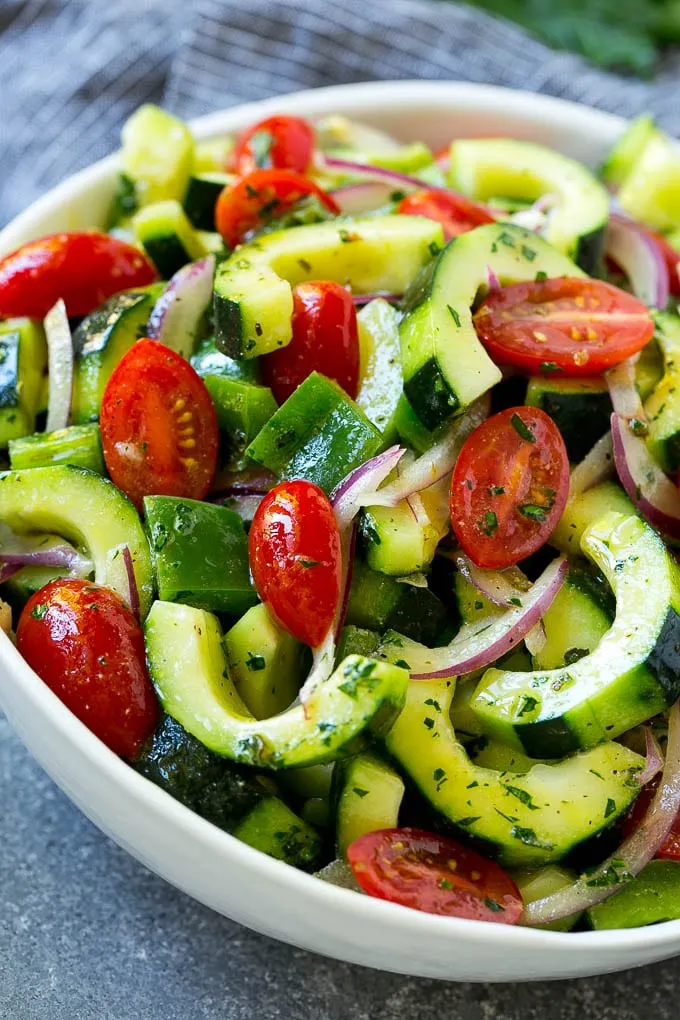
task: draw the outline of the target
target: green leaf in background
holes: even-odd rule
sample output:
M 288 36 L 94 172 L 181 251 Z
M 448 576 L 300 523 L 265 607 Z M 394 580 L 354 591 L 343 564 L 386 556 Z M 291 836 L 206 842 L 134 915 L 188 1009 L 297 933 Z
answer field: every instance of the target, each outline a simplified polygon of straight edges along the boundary
M 656 70 L 661 46 L 680 41 L 680 0 L 467 0 L 473 5 L 516 22 L 554 48 L 579 53 L 595 64 L 605 68 L 648 77 Z

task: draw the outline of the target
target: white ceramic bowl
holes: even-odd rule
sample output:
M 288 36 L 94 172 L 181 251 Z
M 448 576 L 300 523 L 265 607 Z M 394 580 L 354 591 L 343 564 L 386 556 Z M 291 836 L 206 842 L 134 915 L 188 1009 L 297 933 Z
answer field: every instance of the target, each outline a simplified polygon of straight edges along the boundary
M 15 730 L 46 771 L 94 823 L 156 873 L 210 907 L 258 931 L 296 945 L 348 961 L 412 975 L 471 981 L 512 981 L 592 975 L 650 963 L 680 953 L 680 920 L 636 930 L 561 934 L 432 916 L 336 888 L 261 854 L 212 826 L 130 769 L 83 726 L 29 668 L 4 635 L 0 639 L 0 701 Z M 240 129 L 273 112 L 287 112 L 315 118 L 331 113 L 345 114 L 386 130 L 405 140 L 420 139 L 436 148 L 455 136 L 504 135 L 543 142 L 592 164 L 597 162 L 624 127 L 622 119 L 552 98 L 498 88 L 458 83 L 402 82 L 349 85 L 305 92 L 221 112 L 199 119 L 193 126 L 199 138 Z M 103 222 L 113 192 L 116 157 L 111 157 L 81 172 L 46 195 L 0 233 L 0 256 L 33 238 L 57 230 L 93 227 Z

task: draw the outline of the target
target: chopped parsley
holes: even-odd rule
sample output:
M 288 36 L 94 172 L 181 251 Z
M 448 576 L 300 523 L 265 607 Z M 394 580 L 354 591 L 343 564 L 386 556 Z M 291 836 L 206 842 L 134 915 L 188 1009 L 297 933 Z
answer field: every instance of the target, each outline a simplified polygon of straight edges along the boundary
M 459 329 L 461 326 L 461 319 L 459 313 L 451 305 L 447 305 L 448 310 L 456 325 Z
M 245 661 L 245 664 L 248 670 L 255 672 L 264 670 L 266 666 L 266 659 L 261 655 L 255 654 L 251 651 Z
M 513 428 L 521 438 L 531 443 L 536 443 L 536 438 L 531 430 L 516 412 L 511 417 L 510 422 Z
M 518 512 L 525 517 L 540 522 L 545 521 L 547 516 L 546 508 L 536 504 L 523 504 L 518 506 Z
M 492 511 L 486 511 L 482 519 L 478 522 L 478 526 L 485 535 L 490 536 L 498 529 L 498 522 L 497 515 Z

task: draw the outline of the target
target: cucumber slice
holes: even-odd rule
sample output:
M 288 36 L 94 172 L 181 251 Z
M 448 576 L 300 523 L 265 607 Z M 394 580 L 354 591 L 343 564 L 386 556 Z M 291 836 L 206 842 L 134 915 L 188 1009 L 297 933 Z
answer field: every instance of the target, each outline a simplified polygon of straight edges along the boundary
M 294 813 L 278 798 L 272 796 L 262 800 L 234 830 L 233 835 L 248 845 L 288 864 L 304 870 L 313 870 L 318 865 L 322 847 L 320 834 L 307 822 Z
M 191 175 L 189 180 L 186 196 L 183 204 L 184 210 L 190 222 L 198 231 L 215 232 L 215 209 L 217 201 L 225 186 L 237 179 L 232 175 L 216 172 Z
M 215 138 L 196 142 L 194 148 L 193 174 L 221 173 L 228 166 L 235 143 L 233 136 L 219 136 Z
M 616 616 L 610 629 L 590 654 L 565 667 L 526 673 L 489 669 L 482 677 L 473 704 L 486 732 L 534 757 L 556 758 L 574 749 L 591 747 L 604 740 L 612 739 L 662 711 L 680 696 L 680 616 L 676 609 L 675 568 L 661 538 L 639 518 L 612 512 L 590 524 L 581 538 L 581 549 L 604 574 L 616 597 Z
M 650 136 L 622 184 L 618 196 L 619 203 L 629 215 L 654 228 L 661 230 L 671 230 L 680 226 L 680 189 L 677 184 L 680 177 L 680 154 L 676 142 L 656 130 Z
M 231 358 L 224 354 L 217 348 L 214 337 L 210 336 L 200 341 L 190 359 L 190 363 L 199 376 L 203 378 L 209 375 L 215 376 L 219 375 L 247 382 L 257 383 L 259 379 L 259 363 L 255 360 L 248 361 Z
M 634 777 L 643 764 L 641 756 L 612 741 L 554 764 L 537 764 L 525 775 L 479 767 L 473 763 L 455 734 L 449 715 L 455 683 L 449 681 L 433 680 L 409 684 L 406 705 L 385 738 L 386 747 L 434 809 L 469 835 L 489 841 L 501 862 L 511 865 L 537 864 L 560 860 L 571 848 L 605 828 L 625 811 L 640 790 Z
M 356 752 L 391 725 L 402 707 L 409 673 L 386 663 L 355 656 L 347 658 L 325 683 L 319 685 L 303 706 L 298 705 L 271 719 L 256 721 L 245 707 L 228 675 L 220 625 L 214 615 L 182 604 L 156 601 L 145 624 L 145 641 L 150 672 L 163 707 L 209 749 L 236 761 L 269 769 L 293 768 L 331 761 Z
M 416 587 L 371 569 L 360 558 L 355 558 L 346 618 L 348 623 L 373 631 L 396 630 L 415 640 L 428 644 L 434 644 L 447 622 L 447 609 L 429 588 Z
M 110 587 L 127 599 L 129 595 L 129 584 L 121 550 L 124 545 L 129 548 L 139 595 L 141 617 L 145 616 L 152 601 L 153 579 L 149 546 L 136 509 L 126 496 L 109 481 L 90 471 L 69 466 L 55 466 L 0 473 L 0 520 L 19 533 L 49 532 L 60 535 L 87 551 L 95 566 L 95 582 Z
M 650 139 L 657 131 L 653 118 L 648 115 L 643 115 L 632 122 L 621 137 L 611 149 L 602 167 L 601 172 L 603 178 L 608 184 L 617 189 L 622 185 Z
M 0 449 L 6 449 L 10 441 L 34 432 L 37 412 L 41 409 L 44 381 L 47 370 L 47 348 L 44 332 L 40 322 L 27 318 L 13 318 L 0 323 Z
M 449 486 L 447 479 L 443 479 L 421 492 L 420 497 L 425 513 L 423 519 L 416 519 L 409 503 L 405 499 L 395 507 L 373 506 L 364 507 L 360 520 L 360 530 L 364 539 L 366 560 L 370 568 L 379 572 L 397 577 L 403 577 L 423 571 L 433 560 L 438 544 L 450 529 Z
M 576 880 L 575 873 L 553 864 L 537 870 L 520 869 L 512 871 L 512 876 L 518 886 L 525 904 L 544 898 L 569 886 Z M 582 911 L 563 919 L 542 925 L 535 926 L 543 930 L 566 932 L 570 931 L 582 916 Z
M 303 682 L 302 645 L 276 622 L 264 605 L 258 604 L 249 609 L 225 635 L 224 644 L 230 675 L 239 695 L 255 718 L 264 719 L 282 712 L 289 707 L 294 700 Z
M 664 375 L 645 404 L 645 411 L 649 422 L 647 443 L 651 453 L 667 473 L 675 473 L 680 467 L 680 317 L 658 312 L 655 317 L 658 329 L 657 334 L 659 344 L 663 352 L 665 367 Z
M 123 171 L 135 184 L 136 199 L 139 206 L 171 199 L 181 202 L 185 195 L 193 160 L 193 140 L 189 129 L 181 120 L 152 104 L 145 104 L 137 109 L 124 125 L 122 132 L 121 166 Z
M 542 619 L 546 639 L 542 649 L 532 656 L 533 670 L 551 670 L 570 665 L 592 652 L 611 627 L 612 620 L 595 588 L 595 583 L 585 570 L 573 567 L 565 579 L 563 586 Z
M 394 417 L 395 428 L 400 440 L 419 454 L 426 452 L 432 445 L 434 441 L 431 431 L 425 427 L 411 406 L 406 396 L 402 393 L 397 404 Z
M 589 169 L 579 162 L 539 144 L 509 139 L 488 138 L 455 140 L 451 146 L 449 177 L 451 186 L 478 200 L 484 200 L 497 195 L 534 200 L 545 195 L 551 195 L 555 202 L 547 222 L 547 241 L 571 257 L 590 274 L 598 269 L 603 252 L 604 234 L 609 215 L 609 196 L 607 190 Z
M 60 465 L 69 465 L 88 469 L 102 475 L 106 474 L 100 435 L 99 426 L 94 424 L 79 426 L 72 426 L 49 433 L 40 433 L 10 441 L 9 446 L 10 465 L 13 470 Z
M 243 245 L 228 259 L 218 266 L 215 283 L 214 317 L 217 345 L 232 357 L 251 358 L 287 345 L 292 337 L 292 285 L 308 280 L 327 279 L 350 285 L 357 293 L 387 292 L 402 293 L 418 272 L 432 257 L 432 250 L 443 243 L 442 227 L 434 221 L 419 217 L 385 216 L 380 217 L 328 222 L 298 227 L 263 235 L 250 244 Z
M 132 224 L 137 237 L 162 278 L 169 279 L 183 266 L 208 254 L 208 250 L 193 227 L 179 202 L 175 200 L 167 200 L 145 206 L 133 217 Z
M 384 299 L 376 299 L 361 310 L 357 316 L 361 359 L 361 385 L 356 400 L 357 405 L 382 434 L 385 445 L 393 443 L 397 436 L 395 418 L 397 406 L 401 398 L 403 384 L 399 336 L 399 313 Z
M 591 523 L 613 511 L 628 516 L 636 513 L 635 507 L 621 486 L 615 481 L 603 481 L 568 501 L 566 508 L 555 530 L 550 537 L 550 544 L 561 551 L 571 555 L 580 555 L 581 541 L 584 533 Z
M 398 826 L 399 812 L 405 790 L 404 781 L 389 765 L 372 754 L 364 753 L 338 766 L 337 785 L 338 790 L 336 816 L 336 847 L 338 858 L 344 857 L 349 845 L 366 833 Z
M 540 408 L 554 420 L 565 442 L 570 461 L 579 463 L 609 429 L 612 406 L 606 383 L 600 378 L 569 379 L 549 378 L 541 376 L 529 379 L 525 401 L 527 405 Z
M 227 434 L 232 454 L 242 454 L 246 446 L 253 441 L 267 422 L 277 412 L 277 405 L 271 390 L 267 387 L 221 375 L 208 374 L 203 378 L 215 406 L 220 430 Z
M 550 277 L 585 275 L 575 264 L 532 232 L 511 225 L 495 224 L 478 228 L 451 241 L 413 284 L 404 297 L 405 314 L 400 327 L 404 391 L 414 411 L 427 429 L 433 430 L 455 413 L 459 413 L 502 379 L 500 371 L 488 356 L 478 339 L 472 320 L 471 310 L 480 289 L 487 287 L 489 269 L 494 271 L 503 284 L 535 279 L 537 272 L 544 272 Z
M 642 872 L 611 897 L 588 910 L 586 916 L 591 927 L 597 930 L 624 929 L 660 923 L 680 918 L 680 863 L 668 860 L 654 860 L 647 865 Z
M 337 665 L 349 655 L 356 654 L 370 658 L 374 655 L 380 643 L 380 636 L 376 631 L 351 625 L 343 626 L 337 645 L 335 660 Z

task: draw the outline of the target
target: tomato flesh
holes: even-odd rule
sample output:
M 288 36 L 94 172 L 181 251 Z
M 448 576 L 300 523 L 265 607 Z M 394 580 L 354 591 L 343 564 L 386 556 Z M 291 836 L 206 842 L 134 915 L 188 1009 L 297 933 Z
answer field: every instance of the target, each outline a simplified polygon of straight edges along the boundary
M 349 846 L 347 853 L 348 860 L 359 885 L 369 895 L 426 912 L 474 920 L 516 924 L 523 910 L 523 901 L 515 882 L 501 867 L 449 838 L 414 828 L 405 827 L 371 832 L 361 837 Z
M 623 834 L 626 838 L 632 835 L 640 826 L 660 783 L 661 777 L 657 776 L 643 788 L 623 821 Z M 680 812 L 676 817 L 665 841 L 655 855 L 657 859 L 680 860 Z
M 243 132 L 237 141 L 233 155 L 232 168 L 239 175 L 248 174 L 257 169 L 272 168 L 289 170 L 302 174 L 307 172 L 313 159 L 315 143 L 315 135 L 312 125 L 304 119 L 288 115 L 279 115 L 264 119 Z
M 216 227 L 228 246 L 234 247 L 243 241 L 249 233 L 264 221 L 281 214 L 307 196 L 314 196 L 331 212 L 338 214 L 340 210 L 335 201 L 312 181 L 300 174 L 289 170 L 262 169 L 253 171 L 233 184 L 227 185 L 219 196 L 216 207 Z
M 515 284 L 491 292 L 474 314 L 474 324 L 480 339 L 494 360 L 502 364 L 513 365 L 531 373 L 558 374 L 569 376 L 593 375 L 605 371 L 641 350 L 654 335 L 654 323 L 648 309 L 642 302 L 611 284 L 596 280 L 563 277 Z
M 157 279 L 157 273 L 144 254 L 136 248 L 116 238 L 97 232 L 65 232 L 44 237 L 26 244 L 0 261 L 0 318 L 24 316 L 42 319 L 60 298 L 64 300 L 68 315 L 73 317 L 87 315 L 109 297 L 125 289 L 148 285 Z
M 152 733 L 159 718 L 158 702 L 147 671 L 143 636 L 140 624 L 122 598 L 109 588 L 79 579 L 59 579 L 51 582 L 33 595 L 24 607 L 17 629 L 17 647 L 26 661 L 73 713 L 114 752 L 122 757 L 133 758 Z
M 567 500 L 569 484 L 569 461 L 564 441 L 556 425 L 546 413 L 535 407 L 516 407 L 500 412 L 483 422 L 466 440 L 453 470 L 450 498 L 451 519 L 454 532 L 465 553 L 480 567 L 499 569 L 515 564 L 538 550 L 545 542 L 559 521 Z
M 202 499 L 210 489 L 216 470 L 219 438 L 216 412 L 205 384 L 195 371 L 181 356 L 157 341 L 144 339 L 134 344 L 117 365 L 105 389 L 100 416 L 101 439 L 107 469 L 114 483 L 127 494 L 140 510 L 144 495 L 159 494 Z
M 321 644 L 333 624 L 340 596 L 341 582 L 341 549 L 339 529 L 328 497 L 315 484 L 302 480 L 278 483 L 264 498 L 255 513 L 249 534 L 249 556 L 254 583 L 259 595 L 282 625 L 300 641 L 314 648 Z
M 278 403 L 284 402 L 312 372 L 317 371 L 334 380 L 353 398 L 357 397 L 359 381 L 359 342 L 356 310 L 351 296 L 344 287 L 332 281 L 317 281 L 299 284 L 293 291 L 294 304 L 292 323 L 292 340 L 288 345 L 262 358 L 262 379 L 272 390 Z
M 461 195 L 439 189 L 433 189 L 414 192 L 402 199 L 397 207 L 397 213 L 424 216 L 441 223 L 447 241 L 478 226 L 495 222 L 494 218 L 485 207 Z

